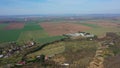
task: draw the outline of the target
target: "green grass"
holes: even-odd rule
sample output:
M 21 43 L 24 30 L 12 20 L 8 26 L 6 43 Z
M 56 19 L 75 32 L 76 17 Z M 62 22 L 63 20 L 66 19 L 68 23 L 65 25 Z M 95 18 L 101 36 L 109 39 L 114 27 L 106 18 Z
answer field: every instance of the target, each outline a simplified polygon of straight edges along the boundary
M 31 39 L 41 43 L 42 45 L 44 43 L 53 41 L 63 38 L 63 36 L 52 36 L 54 37 L 49 36 L 47 32 L 45 31 L 44 30 L 41 26 L 40 28 L 40 24 L 39 26 L 38 23 L 26 23 L 25 27 L 23 28 L 18 40 L 16 41 L 21 42 L 25 42 L 31 40 Z
M 21 30 L 26 31 L 39 30 L 43 30 L 42 26 L 41 28 L 39 24 L 35 23 L 26 23 L 23 29 Z
M 103 28 L 96 28 L 89 30 L 85 31 L 93 34 L 94 34 L 98 36 L 102 36 L 106 34 L 106 32 L 120 32 L 120 28 L 114 27 L 109 28 L 103 27 L 105 28 L 101 27 Z
M 21 30 L 0 30 L 0 42 L 4 42 L 15 41 L 17 40 L 21 32 Z
M 49 42 L 50 42 L 64 38 L 64 36 L 50 36 L 52 37 L 48 36 L 50 37 L 44 37 L 37 40 L 39 42 L 43 44 Z
M 13 29 L 15 30 L 4 30 L 4 28 L 8 25 L 10 24 L 8 23 L 4 23 L 0 24 L 0 44 L 1 42 L 5 42 L 16 41 L 17 40 L 21 32 L 21 30 Z
M 18 41 L 25 41 L 23 40 L 27 41 L 25 40 L 35 39 L 35 40 L 40 38 L 43 37 L 47 37 L 48 36 L 46 32 L 44 31 L 42 27 L 40 27 L 40 25 L 34 22 L 29 22 L 31 23 L 26 23 L 23 29 L 19 29 L 18 31 L 18 29 L 8 30 L 3 30 L 4 27 L 8 25 L 9 24 L 3 23 L 5 24 L 0 24 L 0 42 L 7 42 L 20 40 Z
M 5 23 L 1 23 L 3 24 L 0 24 L 0 30 L 2 30 L 9 24 Z
M 32 53 L 28 55 L 27 54 L 27 59 L 31 59 L 31 57 L 34 58 L 36 56 L 43 54 L 49 56 L 53 56 L 51 60 L 52 60 L 59 63 L 66 63 L 64 62 L 70 63 L 70 66 L 68 67 L 73 68 L 84 68 L 88 67 L 89 63 L 93 60 L 93 58 L 95 55 L 98 45 L 99 45 L 98 42 L 94 41 L 87 41 L 83 40 L 85 41 L 74 41 L 60 42 L 52 44 L 46 46 L 42 49 L 33 53 Z M 54 66 L 52 67 L 54 68 Z
M 21 33 L 18 40 L 19 42 L 24 41 L 25 42 L 32 39 L 32 40 L 36 40 L 40 38 L 47 37 L 48 37 L 48 35 L 45 31 L 41 30 L 34 30 L 32 31 L 25 31 L 21 32 Z
M 92 24 L 84 23 L 79 23 L 85 26 L 86 26 L 94 28 L 98 28 L 101 27 L 96 24 Z
M 28 55 L 28 57 L 32 57 L 42 54 L 52 56 L 50 55 L 58 54 L 64 52 L 65 48 L 64 44 L 63 46 L 64 43 L 62 42 L 60 42 L 56 44 L 51 44 L 45 47 L 41 50 L 35 52 Z

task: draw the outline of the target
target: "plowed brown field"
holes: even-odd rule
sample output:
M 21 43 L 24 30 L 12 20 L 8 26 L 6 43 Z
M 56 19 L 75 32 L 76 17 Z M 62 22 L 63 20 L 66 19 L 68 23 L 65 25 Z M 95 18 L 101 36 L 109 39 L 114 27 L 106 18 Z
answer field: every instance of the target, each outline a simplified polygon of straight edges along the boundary
M 7 30 L 18 29 L 20 29 L 24 28 L 24 23 L 11 23 L 3 29 Z
M 60 35 L 68 33 L 72 33 L 80 31 L 88 30 L 92 28 L 78 24 L 68 23 L 42 23 L 40 24 L 45 30 L 46 31 L 47 31 L 49 35 L 53 36 Z

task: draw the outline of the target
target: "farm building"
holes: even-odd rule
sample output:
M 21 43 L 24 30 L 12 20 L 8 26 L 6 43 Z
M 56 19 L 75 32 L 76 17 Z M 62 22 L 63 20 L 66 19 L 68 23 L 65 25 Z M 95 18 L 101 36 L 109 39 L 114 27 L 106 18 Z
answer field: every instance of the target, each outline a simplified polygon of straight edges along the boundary
M 91 40 L 95 39 L 93 40 L 97 39 L 97 36 L 93 34 L 85 32 L 79 32 L 75 33 L 66 34 L 63 36 L 66 36 L 72 39 L 81 39 L 79 38 L 83 39 Z
M 66 34 L 64 35 L 71 37 L 79 37 L 79 36 L 88 38 L 89 37 L 94 37 L 95 35 L 89 33 L 83 32 L 77 32 L 79 33 L 74 33 Z

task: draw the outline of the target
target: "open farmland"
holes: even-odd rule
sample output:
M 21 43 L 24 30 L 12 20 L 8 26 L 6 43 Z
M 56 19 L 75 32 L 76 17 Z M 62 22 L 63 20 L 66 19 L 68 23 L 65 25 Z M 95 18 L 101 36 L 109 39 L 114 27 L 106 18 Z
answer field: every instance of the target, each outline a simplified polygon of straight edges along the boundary
M 25 25 L 23 29 L 23 31 L 28 31 L 39 30 L 43 30 L 43 28 L 38 25 L 38 24 L 34 22 L 32 23 L 27 22 L 26 24 L 25 22 Z
M 53 41 L 56 39 L 64 38 L 61 36 L 57 36 L 53 37 L 48 35 L 48 34 L 38 23 L 32 22 L 27 22 L 25 23 L 4 23 L 0 24 L 0 42 L 5 42 L 16 41 L 20 43 L 22 42 L 26 42 L 30 40 L 32 40 L 42 43 Z
M 21 32 L 21 33 L 18 40 L 19 42 L 22 41 L 26 42 L 32 39 L 32 40 L 36 40 L 44 37 L 48 37 L 48 35 L 45 31 L 41 30 L 36 30 L 32 31 L 25 31 Z
M 50 36 L 48 37 L 43 37 L 42 39 L 42 37 L 37 40 L 39 42 L 42 44 L 50 42 L 64 38 L 66 37 L 62 36 Z
M 24 23 L 11 23 L 3 29 L 7 30 L 11 30 L 16 29 L 20 29 L 24 28 Z
M 81 25 L 88 26 L 94 28 L 96 28 L 101 27 L 99 25 L 90 23 L 80 23 Z
M 87 26 L 81 25 L 70 23 L 42 23 L 40 24 L 45 30 L 46 31 L 50 34 L 48 35 L 54 36 L 61 35 L 69 33 L 75 33 L 73 32 L 83 31 L 91 29 L 91 28 Z
M 104 36 L 106 32 L 118 32 L 120 31 L 119 24 L 118 26 L 119 22 L 120 21 L 115 22 L 110 20 L 111 21 L 107 20 L 87 20 L 83 21 L 60 21 L 56 22 L 58 21 L 50 22 L 52 21 L 39 23 L 37 22 L 31 22 L 19 23 L 21 22 L 17 23 L 18 22 L 14 23 L 1 23 L 0 26 L 0 40 L 1 38 L 0 42 L 7 42 L 12 41 L 25 42 L 32 39 L 33 40 L 34 40 L 41 43 L 41 42 L 45 43 L 46 40 L 49 41 L 53 39 L 51 38 L 56 39 L 56 37 L 60 37 L 60 35 L 62 39 L 62 36 L 61 35 L 70 33 L 74 33 L 79 31 L 83 31 L 87 32 L 92 33 L 100 37 L 103 37 Z
M 1 23 L 0 26 L 0 30 L 2 30 L 9 24 L 4 23 Z
M 19 41 L 29 40 L 33 38 L 34 39 L 39 38 L 40 34 L 41 36 L 41 37 L 45 35 L 47 35 L 42 29 L 40 26 L 35 23 L 34 24 L 32 23 L 24 23 L 26 24 L 22 23 L 2 23 L 4 24 L 0 24 L 0 30 L 1 28 L 0 33 L 0 42 L 5 42 L 14 41 L 21 40 Z
M 21 32 L 21 30 L 5 30 L 7 31 L 3 30 L 0 30 L 0 42 L 5 42 L 16 41 L 18 38 Z
M 115 23 L 110 21 L 106 21 L 100 20 L 102 21 L 89 21 L 85 23 L 91 24 L 95 24 L 102 27 L 115 27 L 119 26 Z
M 91 27 L 93 29 L 88 30 L 84 30 L 87 32 L 92 33 L 98 36 L 99 37 L 104 37 L 106 32 L 119 32 L 120 30 L 118 23 L 120 22 L 116 22 L 107 20 L 103 21 L 105 20 L 90 20 L 86 21 L 82 21 L 77 23 L 82 25 Z
M 24 28 L 23 28 L 21 33 L 17 41 L 20 42 L 26 42 L 32 39 L 33 40 L 35 41 L 41 38 L 48 37 L 48 36 L 47 32 L 44 31 L 42 27 L 41 27 L 36 23 L 26 23 Z
M 79 31 L 83 31 L 95 34 L 96 35 L 99 37 L 104 37 L 106 32 L 119 32 L 120 30 L 120 25 L 118 25 L 119 23 L 119 21 L 107 20 L 85 20 L 81 21 L 60 21 L 56 22 L 58 21 L 54 22 L 50 22 L 40 23 L 40 25 L 45 29 L 43 30 L 47 31 L 50 36 L 55 36 L 64 34 L 69 33 L 74 33 Z

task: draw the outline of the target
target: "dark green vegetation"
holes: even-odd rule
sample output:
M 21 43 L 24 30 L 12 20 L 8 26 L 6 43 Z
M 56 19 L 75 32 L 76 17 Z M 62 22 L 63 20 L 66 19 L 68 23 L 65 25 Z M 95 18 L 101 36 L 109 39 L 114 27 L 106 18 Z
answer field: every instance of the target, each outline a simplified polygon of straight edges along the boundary
M 38 42 L 45 43 L 51 42 L 57 40 L 61 39 L 62 38 L 66 38 L 63 36 L 52 36 L 50 37 L 44 37 L 37 40 Z
M 17 29 L 11 30 L 5 30 L 4 28 L 8 25 L 10 25 L 6 23 L 2 23 L 1 25 L 0 23 L 0 44 L 2 42 L 6 42 L 13 41 L 17 40 L 20 34 L 21 30 L 15 30 Z
M 79 23 L 86 26 L 88 26 L 94 28 L 98 28 L 101 27 L 95 24 L 93 24 L 83 23 Z
M 39 39 L 44 37 L 48 37 L 47 31 L 46 33 L 42 27 L 39 27 L 41 26 L 37 23 L 26 23 L 23 29 L 22 30 L 22 31 L 17 41 L 20 42 L 26 42 L 30 40 L 34 40 L 35 41 Z
M 5 23 L 1 23 L 3 24 L 0 24 L 0 30 L 3 30 L 5 26 L 9 25 Z
M 39 30 L 43 30 L 42 26 L 41 28 L 40 25 L 38 23 L 32 22 L 26 22 L 26 23 L 23 29 L 21 30 L 26 31 L 30 31 Z
M 21 32 L 21 30 L 0 30 L 0 42 L 4 42 L 15 41 L 17 40 Z

